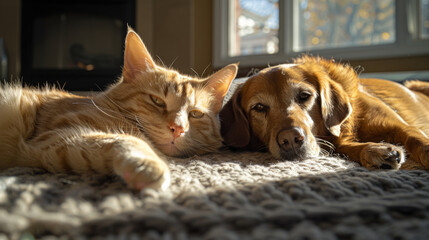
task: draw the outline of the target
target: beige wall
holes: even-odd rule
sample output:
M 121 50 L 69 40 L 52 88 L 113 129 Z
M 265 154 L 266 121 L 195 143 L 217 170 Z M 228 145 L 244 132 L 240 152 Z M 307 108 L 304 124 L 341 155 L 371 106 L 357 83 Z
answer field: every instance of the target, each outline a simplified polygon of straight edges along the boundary
M 20 77 L 20 21 L 21 17 L 20 12 L 21 0 L 0 0 L 0 37 L 4 38 L 6 51 L 8 58 L 8 73 L 14 78 Z
M 204 73 L 206 76 L 212 73 L 213 69 L 212 62 L 212 45 L 212 23 L 213 19 L 212 14 L 212 0 L 194 0 L 194 65 L 193 65 L 196 72 L 200 74 Z
M 212 53 L 212 0 L 137 0 L 136 5 L 136 30 L 140 35 L 154 58 L 160 65 L 163 62 L 167 67 L 173 63 L 172 67 L 183 73 L 195 75 L 194 71 L 200 75 L 204 72 L 205 77 L 212 72 Z

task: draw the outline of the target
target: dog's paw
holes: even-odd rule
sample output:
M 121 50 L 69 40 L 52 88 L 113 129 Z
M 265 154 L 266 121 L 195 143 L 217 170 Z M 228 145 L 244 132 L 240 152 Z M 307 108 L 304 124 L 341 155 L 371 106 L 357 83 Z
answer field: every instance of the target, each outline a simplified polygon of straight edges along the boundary
M 130 156 L 126 159 L 120 162 L 115 168 L 115 172 L 122 177 L 130 188 L 138 190 L 141 190 L 145 188 L 160 189 L 165 189 L 169 186 L 170 182 L 170 171 L 166 163 L 160 159 L 156 157 L 150 157 L 141 155 L 143 156 Z
M 405 154 L 403 148 L 391 144 L 385 143 L 376 143 L 366 146 L 361 152 L 360 159 L 363 166 L 367 168 L 372 170 L 381 169 L 399 169 L 401 165 L 405 160 Z

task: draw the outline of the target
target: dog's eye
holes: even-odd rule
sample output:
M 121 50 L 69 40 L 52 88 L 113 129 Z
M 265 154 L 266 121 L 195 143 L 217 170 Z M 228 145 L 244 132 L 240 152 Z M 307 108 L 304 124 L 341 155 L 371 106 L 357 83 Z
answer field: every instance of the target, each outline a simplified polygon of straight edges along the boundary
M 304 102 L 310 98 L 311 97 L 311 93 L 307 91 L 301 91 L 298 96 L 299 103 L 300 102 Z
M 258 112 L 267 112 L 268 110 L 268 106 L 266 106 L 260 103 L 258 103 L 252 107 L 252 109 Z

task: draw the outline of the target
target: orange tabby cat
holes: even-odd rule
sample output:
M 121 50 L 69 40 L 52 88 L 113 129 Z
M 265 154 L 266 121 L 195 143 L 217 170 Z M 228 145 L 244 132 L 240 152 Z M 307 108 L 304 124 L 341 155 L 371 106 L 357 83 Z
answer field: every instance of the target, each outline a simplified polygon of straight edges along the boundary
M 0 87 L 0 169 L 17 166 L 40 167 L 52 172 L 67 172 L 82 173 L 91 172 L 107 174 L 113 172 L 121 176 L 131 188 L 140 189 L 147 187 L 165 189 L 169 184 L 170 173 L 164 155 L 180 157 L 216 151 L 222 144 L 219 128 L 218 112 L 221 108 L 223 99 L 237 71 L 237 65 L 233 64 L 225 67 L 207 79 L 201 79 L 185 76 L 175 71 L 161 67 L 155 64 L 139 36 L 134 31 L 129 30 L 126 39 L 123 73 L 119 81 L 107 90 L 93 97 L 81 97 L 55 89 L 38 90 L 5 84 Z

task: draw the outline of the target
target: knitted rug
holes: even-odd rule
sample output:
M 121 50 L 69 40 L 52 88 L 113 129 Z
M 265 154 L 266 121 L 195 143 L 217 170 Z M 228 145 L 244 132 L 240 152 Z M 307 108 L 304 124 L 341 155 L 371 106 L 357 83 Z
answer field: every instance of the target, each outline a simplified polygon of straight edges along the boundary
M 223 152 L 184 159 L 172 159 L 169 164 L 172 171 L 172 185 L 168 190 L 161 192 L 148 189 L 138 192 L 129 190 L 121 179 L 115 176 L 50 174 L 43 170 L 27 168 L 16 168 L 0 172 L 0 239 L 263 239 L 378 239 L 429 239 L 429 171 L 369 171 L 349 161 L 335 157 L 323 157 L 293 162 L 274 161 L 268 153 L 232 152 Z

